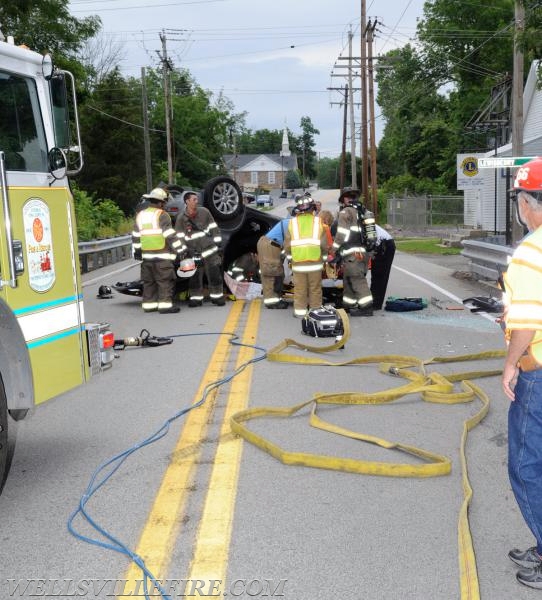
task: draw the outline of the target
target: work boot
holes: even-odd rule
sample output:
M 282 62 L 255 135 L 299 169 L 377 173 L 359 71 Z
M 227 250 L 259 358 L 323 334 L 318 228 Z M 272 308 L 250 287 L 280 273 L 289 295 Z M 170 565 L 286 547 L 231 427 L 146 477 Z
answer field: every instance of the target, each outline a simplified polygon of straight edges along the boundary
M 189 307 L 201 307 L 203 304 L 202 300 L 197 300 L 189 299 L 188 304 Z
M 512 549 L 508 554 L 509 558 L 515 563 L 520 566 L 526 568 L 531 568 L 536 566 L 542 563 L 542 558 L 538 555 L 536 545 L 524 551 L 517 549 Z
M 284 300 L 281 299 L 280 301 L 273 304 L 269 304 L 265 306 L 269 309 L 284 309 L 288 308 L 289 304 Z
M 533 588 L 538 589 L 542 589 L 542 563 L 540 562 L 531 568 L 524 568 L 519 570 L 516 575 L 517 580 L 524 585 Z
M 221 298 L 212 299 L 212 304 L 219 306 L 224 306 L 225 304 L 225 300 L 223 297 Z
M 180 312 L 180 307 L 176 306 L 172 306 L 170 307 L 161 309 L 160 308 L 158 312 L 161 314 L 167 314 L 176 313 Z

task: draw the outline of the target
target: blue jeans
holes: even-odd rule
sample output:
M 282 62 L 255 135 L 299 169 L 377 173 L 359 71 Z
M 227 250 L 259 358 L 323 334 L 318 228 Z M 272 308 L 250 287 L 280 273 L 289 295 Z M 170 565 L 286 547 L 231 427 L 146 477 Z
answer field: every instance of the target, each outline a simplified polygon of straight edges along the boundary
M 510 403 L 508 418 L 508 471 L 512 489 L 524 520 L 536 539 L 537 545 L 537 552 L 542 556 L 542 368 L 529 372 L 520 372 L 515 389 L 515 401 Z

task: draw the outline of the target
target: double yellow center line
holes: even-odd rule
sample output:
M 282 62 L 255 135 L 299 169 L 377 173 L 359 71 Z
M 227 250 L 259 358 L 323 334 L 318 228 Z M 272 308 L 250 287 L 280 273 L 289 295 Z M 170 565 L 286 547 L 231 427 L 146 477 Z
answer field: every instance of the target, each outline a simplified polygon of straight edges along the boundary
M 242 447 L 242 440 L 230 435 L 230 416 L 246 407 L 252 374 L 252 366 L 247 366 L 231 383 L 205 501 L 187 580 L 225 580 Z M 203 405 L 188 413 L 181 434 L 173 452 L 171 461 L 165 472 L 135 552 L 142 557 L 148 570 L 158 579 L 166 579 L 173 546 L 181 534 L 183 515 L 201 454 L 201 441 L 205 439 L 211 415 L 215 405 L 218 389 L 214 389 L 208 396 Z M 246 316 L 240 343 L 254 345 L 259 322 L 261 302 L 236 301 L 232 306 L 222 334 L 237 332 L 242 315 Z M 230 335 L 221 335 L 192 403 L 198 402 L 209 384 L 224 378 L 230 354 L 236 346 L 230 344 Z M 142 571 L 132 562 L 124 577 L 127 582 L 123 591 L 124 596 L 141 592 Z M 236 368 L 250 360 L 254 355 L 255 349 L 239 346 Z

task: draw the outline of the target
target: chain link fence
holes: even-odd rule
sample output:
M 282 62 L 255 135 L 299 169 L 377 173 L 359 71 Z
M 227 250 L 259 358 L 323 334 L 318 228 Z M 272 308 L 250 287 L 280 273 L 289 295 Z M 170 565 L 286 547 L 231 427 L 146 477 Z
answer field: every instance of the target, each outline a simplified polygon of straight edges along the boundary
M 464 200 L 462 196 L 416 196 L 392 197 L 387 199 L 387 223 L 393 227 L 420 229 L 438 226 L 446 227 L 453 226 L 462 226 L 464 222 Z

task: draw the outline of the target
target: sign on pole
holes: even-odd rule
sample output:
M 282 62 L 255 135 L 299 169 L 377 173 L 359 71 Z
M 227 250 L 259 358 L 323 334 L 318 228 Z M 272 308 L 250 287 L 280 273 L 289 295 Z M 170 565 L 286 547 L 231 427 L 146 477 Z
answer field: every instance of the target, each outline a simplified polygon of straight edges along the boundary
M 484 187 L 484 179 L 480 174 L 478 166 L 481 154 L 456 154 L 457 176 L 457 190 L 480 189 Z
M 536 157 L 490 157 L 486 158 L 478 158 L 478 168 L 511 168 L 520 166 L 531 160 L 532 160 Z

